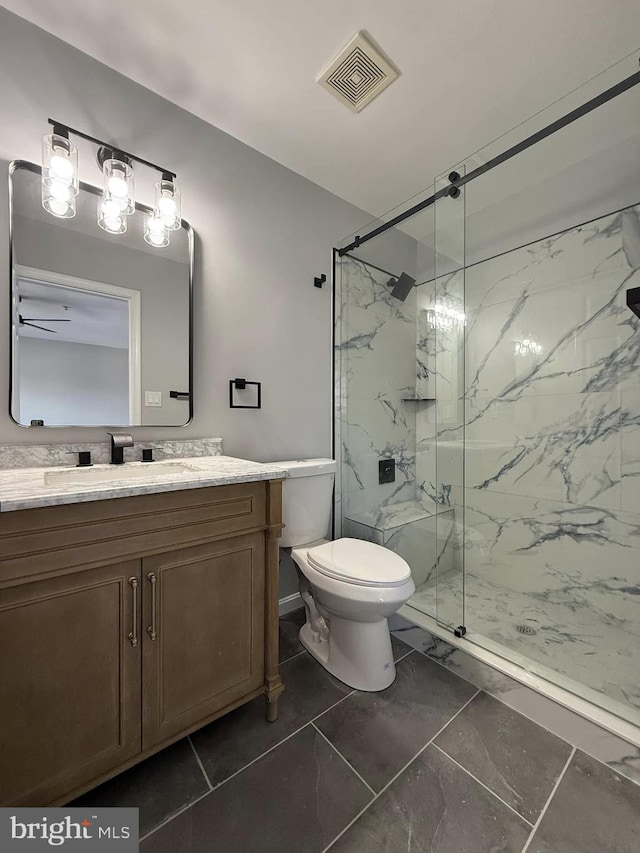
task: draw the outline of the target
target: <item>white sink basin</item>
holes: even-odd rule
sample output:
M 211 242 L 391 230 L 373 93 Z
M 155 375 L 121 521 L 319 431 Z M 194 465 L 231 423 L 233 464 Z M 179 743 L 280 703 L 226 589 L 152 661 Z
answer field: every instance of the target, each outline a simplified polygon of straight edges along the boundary
M 197 469 L 183 463 L 175 462 L 155 462 L 146 464 L 126 463 L 121 465 L 80 468 L 48 471 L 44 475 L 44 481 L 46 485 L 102 483 L 119 480 L 142 479 L 148 479 L 152 477 L 190 473 L 202 473 Z

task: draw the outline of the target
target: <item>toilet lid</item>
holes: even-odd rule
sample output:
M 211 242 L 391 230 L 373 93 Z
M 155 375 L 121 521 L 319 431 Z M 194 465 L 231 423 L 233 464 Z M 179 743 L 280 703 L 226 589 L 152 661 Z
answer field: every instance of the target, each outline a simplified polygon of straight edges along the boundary
M 410 568 L 406 561 L 395 553 L 379 545 L 365 541 L 349 538 L 343 538 L 313 547 L 307 551 L 307 559 L 312 567 L 323 574 L 346 582 L 368 586 L 394 586 L 403 584 L 411 575 Z

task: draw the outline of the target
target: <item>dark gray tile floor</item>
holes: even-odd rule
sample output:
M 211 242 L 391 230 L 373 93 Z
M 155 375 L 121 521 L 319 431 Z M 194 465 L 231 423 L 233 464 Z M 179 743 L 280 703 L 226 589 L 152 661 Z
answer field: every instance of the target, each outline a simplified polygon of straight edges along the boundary
M 520 814 L 532 822 L 536 820 L 545 804 L 556 781 L 571 753 L 570 745 L 487 694 L 481 692 L 434 741 L 436 745 L 493 791 Z
M 263 700 L 252 702 L 82 797 L 82 805 L 139 806 L 143 853 L 361 853 L 429 850 L 433 853 L 525 853 L 637 852 L 640 832 L 640 787 L 632 783 L 397 639 L 392 642 L 399 675 L 390 689 L 372 695 L 352 690 L 331 677 L 299 646 L 296 634 L 302 619 L 300 613 L 287 615 L 281 622 L 282 673 L 286 686 L 277 723 L 265 722 Z
M 299 631 L 305 621 L 305 609 L 298 609 L 281 617 L 279 628 L 279 659 L 281 664 L 305 650 L 298 638 Z
M 550 853 L 579 851 L 583 853 L 603 853 L 608 850 L 617 853 L 640 850 L 640 787 L 612 771 L 606 766 L 577 750 L 544 815 L 527 853 Z
M 141 837 L 157 827 L 167 816 L 196 801 L 211 789 L 203 774 L 189 739 L 185 738 L 77 799 L 72 806 L 83 806 L 116 807 L 130 805 L 139 807 L 139 829 Z
M 364 779 L 376 791 L 380 791 L 452 717 L 478 691 L 475 687 L 419 654 L 410 654 L 398 663 L 396 680 L 388 689 L 377 693 L 356 692 L 324 714 L 316 722 L 317 726 Z
M 428 746 L 331 848 L 332 853 L 397 853 L 401 851 L 440 851 L 444 853 L 510 851 L 521 851 L 529 835 L 530 827 L 506 806 L 433 746 Z

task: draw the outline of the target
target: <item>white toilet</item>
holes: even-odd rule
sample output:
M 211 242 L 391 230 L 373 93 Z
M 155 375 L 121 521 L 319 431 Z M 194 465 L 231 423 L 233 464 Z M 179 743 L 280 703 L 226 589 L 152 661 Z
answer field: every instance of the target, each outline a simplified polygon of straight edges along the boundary
M 327 541 L 324 537 L 328 531 L 336 463 L 328 459 L 311 459 L 274 463 L 288 471 L 283 486 L 283 519 L 285 526 L 279 547 L 292 547 L 292 557 L 304 576 L 299 586 L 306 610 L 306 623 L 300 631 L 300 642 L 331 674 L 352 687 L 366 691 L 381 691 L 393 682 L 396 674 L 387 620 L 415 591 L 409 565 L 400 556 L 376 544 L 349 538 Z

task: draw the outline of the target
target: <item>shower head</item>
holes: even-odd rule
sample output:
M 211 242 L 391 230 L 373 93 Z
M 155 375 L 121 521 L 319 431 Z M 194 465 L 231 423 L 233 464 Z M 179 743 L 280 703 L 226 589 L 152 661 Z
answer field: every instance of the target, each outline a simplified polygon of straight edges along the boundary
M 404 302 L 417 281 L 403 271 L 397 279 L 391 278 L 387 284 L 393 288 L 390 295 Z

